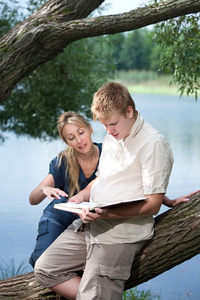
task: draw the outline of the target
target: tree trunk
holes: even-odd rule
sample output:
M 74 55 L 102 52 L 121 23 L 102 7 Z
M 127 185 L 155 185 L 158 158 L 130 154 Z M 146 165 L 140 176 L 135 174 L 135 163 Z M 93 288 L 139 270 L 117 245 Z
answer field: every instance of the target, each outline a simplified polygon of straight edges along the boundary
M 126 281 L 125 289 L 129 289 L 134 287 L 153 278 L 200 253 L 200 212 L 200 192 L 191 197 L 187 203 L 183 203 L 164 213 L 159 215 L 155 219 L 155 235 L 153 239 L 146 244 L 137 256 L 133 264 L 131 275 L 127 282 Z M 0 281 L 0 299 L 56 299 L 56 295 L 48 289 L 41 287 L 35 280 L 33 272 L 31 272 L 8 279 Z
M 0 102 L 6 100 L 14 87 L 21 79 L 29 74 L 40 65 L 53 58 L 60 53 L 71 42 L 84 38 L 98 36 L 105 34 L 110 34 L 137 29 L 145 26 L 176 17 L 200 11 L 200 0 L 167 0 L 155 5 L 151 5 L 128 12 L 123 14 L 84 19 L 105 0 L 52 0 L 46 3 L 31 16 L 7 33 L 0 41 Z

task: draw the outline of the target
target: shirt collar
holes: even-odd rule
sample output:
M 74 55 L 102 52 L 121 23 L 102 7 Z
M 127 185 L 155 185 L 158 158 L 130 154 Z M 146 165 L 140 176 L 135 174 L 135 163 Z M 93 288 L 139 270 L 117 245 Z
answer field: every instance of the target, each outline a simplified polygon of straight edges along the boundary
M 144 120 L 140 113 L 137 110 L 137 117 L 134 123 L 128 136 L 124 139 L 121 141 L 124 141 L 125 144 L 128 144 L 137 134 L 142 126 L 144 122 Z

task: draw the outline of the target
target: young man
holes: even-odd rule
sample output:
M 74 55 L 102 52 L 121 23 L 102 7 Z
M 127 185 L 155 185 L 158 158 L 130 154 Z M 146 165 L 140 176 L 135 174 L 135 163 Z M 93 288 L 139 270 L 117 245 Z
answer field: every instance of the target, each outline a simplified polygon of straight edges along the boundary
M 170 147 L 160 133 L 144 121 L 139 112 L 135 109 L 135 105 L 127 89 L 122 84 L 112 82 L 102 86 L 94 95 L 93 102 L 91 107 L 94 119 L 99 119 L 104 126 L 108 133 L 103 143 L 103 147 L 98 170 L 97 178 L 78 194 L 71 198 L 71 201 L 80 202 L 84 201 L 109 203 L 144 197 L 148 199 L 117 207 L 104 209 L 96 208 L 94 213 L 84 209 L 80 215 L 83 225 L 77 232 L 76 221 L 49 247 L 36 263 L 35 272 L 36 277 L 41 284 L 48 287 L 69 299 L 82 299 L 121 300 L 125 282 L 129 277 L 134 257 L 148 239 L 151 239 L 154 233 L 154 222 L 153 215 L 157 214 L 163 201 L 173 163 L 173 159 Z M 84 267 L 84 273 L 81 279 L 76 273 L 80 270 Z

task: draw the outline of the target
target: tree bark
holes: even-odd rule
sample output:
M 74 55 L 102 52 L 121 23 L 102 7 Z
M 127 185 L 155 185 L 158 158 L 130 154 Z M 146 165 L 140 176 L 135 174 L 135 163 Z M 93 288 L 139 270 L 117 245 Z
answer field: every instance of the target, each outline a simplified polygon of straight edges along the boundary
M 195 256 L 200 253 L 200 191 L 190 198 L 190 201 L 186 203 L 178 205 L 172 209 L 162 214 L 158 215 L 155 219 L 155 235 L 153 239 L 147 242 L 136 258 L 132 267 L 131 277 L 129 279 L 126 283 L 126 289 L 130 289 L 131 287 L 136 286 L 153 278 Z
M 126 281 L 125 289 L 129 289 L 134 287 L 153 278 L 200 253 L 200 212 L 200 192 L 191 197 L 187 203 L 183 203 L 164 213 L 159 215 L 155 219 L 155 237 L 145 245 L 138 254 L 133 264 L 131 275 L 127 282 Z M 41 287 L 35 280 L 33 272 L 31 272 L 8 279 L 0 281 L 0 299 L 56 299 L 56 295 L 48 289 Z
M 86 18 L 91 12 L 101 4 L 105 0 L 51 0 L 46 3 L 31 16 L 7 33 L 0 41 L 0 102 L 5 101 L 9 96 L 12 90 L 21 79 L 29 74 L 40 65 L 52 59 L 62 51 L 71 42 L 84 38 L 98 36 L 105 34 L 112 34 L 137 29 L 145 26 L 176 17 L 200 11 L 200 0 L 167 0 L 155 5 L 151 5 L 136 9 L 129 12 L 117 15 L 105 16 L 93 18 Z

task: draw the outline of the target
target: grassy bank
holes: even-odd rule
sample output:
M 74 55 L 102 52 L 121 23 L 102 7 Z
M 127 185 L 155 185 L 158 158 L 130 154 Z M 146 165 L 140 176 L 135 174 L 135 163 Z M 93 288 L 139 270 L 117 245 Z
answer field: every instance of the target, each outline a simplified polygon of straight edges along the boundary
M 170 85 L 171 80 L 171 76 L 166 76 L 160 75 L 156 72 L 152 71 L 140 71 L 135 70 L 131 71 L 118 71 L 116 74 L 116 81 L 120 81 L 123 84 L 127 86 L 130 93 L 139 93 L 154 94 L 179 95 L 178 88 L 178 87 L 174 85 Z
M 13 258 L 12 260 L 11 258 L 10 262 L 6 262 L 4 259 L 0 258 L 0 280 L 6 279 L 12 277 L 31 271 L 31 267 L 26 263 L 26 260 L 22 261 L 17 267 Z
M 132 289 L 124 292 L 122 299 L 123 300 L 161 300 L 161 295 L 157 295 L 152 292 L 151 290 L 141 291 L 138 290 L 136 286 L 135 288 Z

